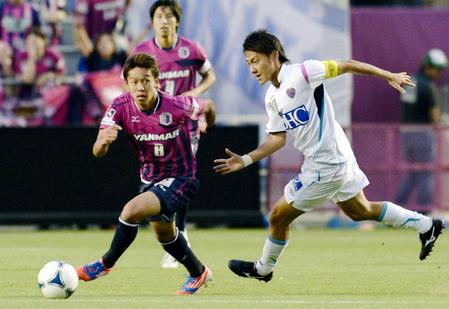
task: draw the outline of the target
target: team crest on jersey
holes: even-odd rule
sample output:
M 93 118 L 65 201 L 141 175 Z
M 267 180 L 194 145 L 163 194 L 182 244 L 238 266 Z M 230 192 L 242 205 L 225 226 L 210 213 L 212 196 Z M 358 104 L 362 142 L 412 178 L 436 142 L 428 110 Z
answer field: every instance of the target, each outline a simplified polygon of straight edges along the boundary
M 304 104 L 286 113 L 283 113 L 281 116 L 283 119 L 286 130 L 289 130 L 294 129 L 300 126 L 302 126 L 308 123 L 309 119 L 309 114 Z
M 286 91 L 287 96 L 293 99 L 295 97 L 296 93 L 296 92 L 295 88 L 288 88 Z
M 190 52 L 189 48 L 185 47 L 181 47 L 178 51 L 178 55 L 181 59 L 185 59 L 189 57 L 190 53 Z
M 172 115 L 171 113 L 167 112 L 160 114 L 160 124 L 167 126 L 171 124 L 173 122 Z

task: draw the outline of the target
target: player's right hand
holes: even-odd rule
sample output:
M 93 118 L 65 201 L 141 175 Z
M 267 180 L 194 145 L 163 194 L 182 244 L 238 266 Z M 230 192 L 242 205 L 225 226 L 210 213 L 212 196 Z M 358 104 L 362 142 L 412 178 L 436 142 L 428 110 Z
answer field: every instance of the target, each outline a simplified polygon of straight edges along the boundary
M 116 124 L 115 124 L 111 126 L 100 130 L 99 135 L 100 135 L 99 138 L 102 142 L 102 144 L 110 144 L 116 140 L 118 136 L 118 132 L 122 130 L 122 127 Z
M 225 159 L 218 159 L 214 160 L 215 166 L 213 167 L 214 171 L 223 175 L 225 175 L 239 170 L 244 168 L 244 165 L 242 157 L 226 148 L 225 151 L 229 158 Z

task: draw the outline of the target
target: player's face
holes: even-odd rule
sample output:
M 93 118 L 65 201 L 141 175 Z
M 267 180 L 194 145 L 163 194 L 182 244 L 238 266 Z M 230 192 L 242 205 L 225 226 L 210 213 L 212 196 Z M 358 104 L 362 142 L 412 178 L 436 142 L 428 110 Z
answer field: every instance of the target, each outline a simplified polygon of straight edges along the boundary
M 276 71 L 276 64 L 273 54 L 268 56 L 264 54 L 252 51 L 245 51 L 245 59 L 250 71 L 256 78 L 259 84 L 263 85 L 268 81 L 272 81 L 275 77 Z
M 163 37 L 169 37 L 176 34 L 176 30 L 178 25 L 177 17 L 172 12 L 171 8 L 163 6 L 159 6 L 156 10 L 153 17 L 153 26 L 155 30 L 156 36 Z
M 139 106 L 144 109 L 148 107 L 152 107 L 152 105 L 156 100 L 157 96 L 158 82 L 153 76 L 150 69 L 137 67 L 132 69 L 128 73 L 127 80 L 127 84 L 134 100 Z

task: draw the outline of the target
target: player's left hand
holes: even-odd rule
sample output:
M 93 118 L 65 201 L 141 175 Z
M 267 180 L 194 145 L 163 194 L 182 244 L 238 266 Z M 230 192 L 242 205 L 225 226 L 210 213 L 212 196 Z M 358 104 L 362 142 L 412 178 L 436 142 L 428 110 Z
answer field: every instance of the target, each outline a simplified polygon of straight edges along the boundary
M 215 166 L 213 167 L 214 171 L 223 175 L 225 175 L 239 170 L 245 167 L 244 166 L 244 165 L 242 157 L 226 148 L 225 151 L 228 156 L 229 154 L 229 159 L 218 159 L 214 160 Z
M 198 120 L 198 125 L 200 129 L 201 134 L 202 133 L 207 133 L 207 123 L 205 119 L 204 115 L 201 115 Z
M 415 85 L 412 81 L 410 76 L 405 72 L 402 72 L 398 73 L 391 73 L 391 74 L 388 80 L 389 85 L 398 90 L 399 92 L 404 93 L 406 92 L 404 88 L 402 86 L 406 85 L 408 86 L 415 87 Z

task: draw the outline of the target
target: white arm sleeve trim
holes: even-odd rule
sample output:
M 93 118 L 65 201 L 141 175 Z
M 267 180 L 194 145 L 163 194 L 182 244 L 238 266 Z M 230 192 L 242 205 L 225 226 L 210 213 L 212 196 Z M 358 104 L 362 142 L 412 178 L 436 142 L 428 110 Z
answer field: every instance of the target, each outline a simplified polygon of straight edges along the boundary
M 199 71 L 200 74 L 203 74 L 210 70 L 212 68 L 211 64 L 208 59 L 206 59 Z
M 309 83 L 311 88 L 315 88 L 321 84 L 322 84 L 325 79 L 326 75 L 326 71 L 325 66 L 322 61 L 314 60 L 308 60 L 303 63 L 306 69 Z

